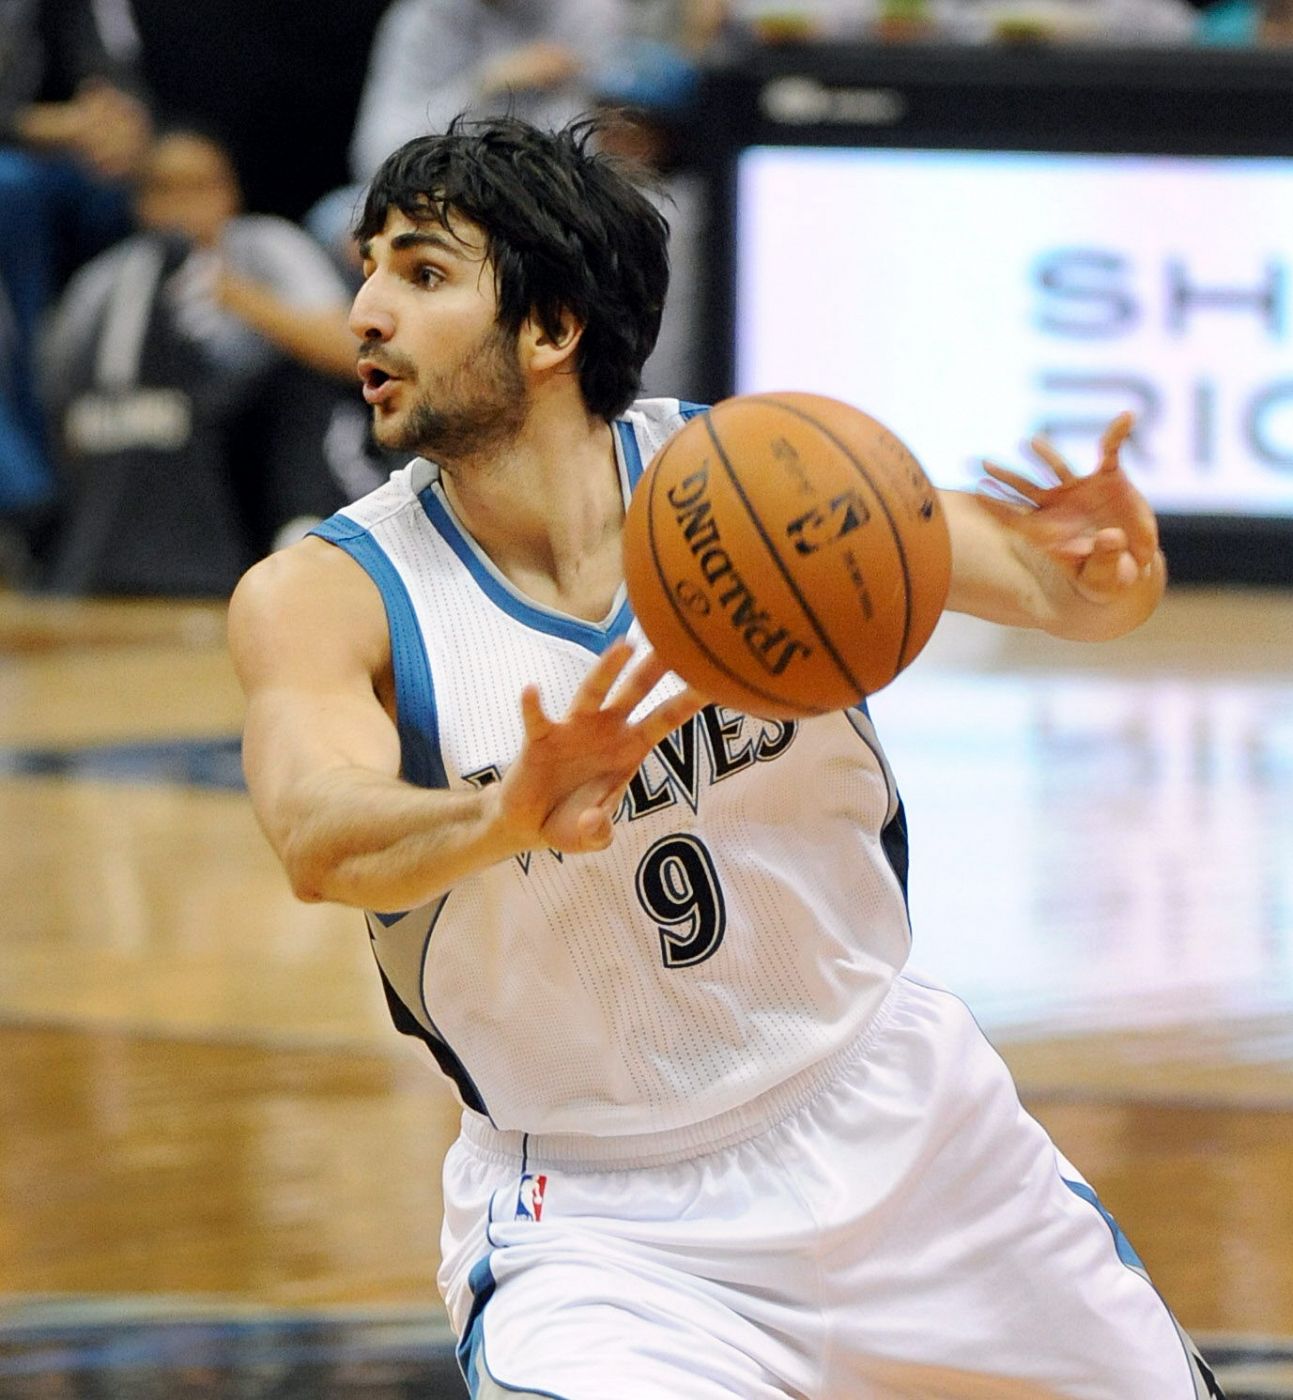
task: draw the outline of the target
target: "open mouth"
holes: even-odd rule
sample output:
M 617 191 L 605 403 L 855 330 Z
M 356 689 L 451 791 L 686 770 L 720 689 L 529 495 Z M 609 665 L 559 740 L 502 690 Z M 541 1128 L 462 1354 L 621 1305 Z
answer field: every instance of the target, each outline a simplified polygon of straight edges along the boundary
M 390 396 L 399 380 L 386 371 L 372 364 L 360 365 L 359 373 L 363 386 L 363 397 L 368 404 L 380 403 Z

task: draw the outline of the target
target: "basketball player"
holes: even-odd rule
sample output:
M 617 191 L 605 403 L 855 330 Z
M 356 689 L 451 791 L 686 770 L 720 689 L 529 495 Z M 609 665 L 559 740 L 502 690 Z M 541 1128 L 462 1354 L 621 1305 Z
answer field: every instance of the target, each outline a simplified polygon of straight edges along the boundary
M 586 126 L 547 134 L 502 120 L 409 142 L 375 176 L 359 226 L 366 278 L 352 308 L 363 388 L 382 445 L 416 455 L 383 486 L 246 575 L 231 604 L 231 643 L 248 698 L 244 761 L 255 808 L 300 897 L 362 907 L 395 1025 L 423 1040 L 463 1100 L 462 1133 L 446 1159 L 442 1284 L 471 1394 L 598 1400 L 886 1400 L 890 1397 L 1079 1397 L 1083 1400 L 1181 1400 L 1220 1393 L 1092 1190 L 1021 1108 L 1008 1073 L 954 995 L 907 975 L 906 828 L 897 789 L 865 709 L 779 724 L 704 705 L 643 648 L 622 589 L 619 543 L 626 500 L 646 460 L 697 409 L 672 399 L 631 402 L 666 294 L 666 227 L 649 202 L 589 144 Z M 1118 464 L 1123 419 L 1109 429 L 1095 473 L 1078 478 L 1051 452 L 1049 485 L 1001 472 L 1016 502 L 947 494 L 954 560 L 950 607 L 1085 640 L 1122 635 L 1152 612 L 1165 583 L 1154 518 Z

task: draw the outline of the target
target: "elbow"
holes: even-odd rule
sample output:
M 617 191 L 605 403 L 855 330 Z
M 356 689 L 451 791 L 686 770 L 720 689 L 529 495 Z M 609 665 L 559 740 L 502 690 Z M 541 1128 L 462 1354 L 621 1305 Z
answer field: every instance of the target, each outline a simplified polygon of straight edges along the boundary
M 338 900 L 338 863 L 314 843 L 290 836 L 279 852 L 293 895 L 303 903 L 319 903 Z
M 333 903 L 361 909 L 373 909 L 383 912 L 410 908 L 409 902 L 401 903 L 375 875 L 368 857 L 351 851 L 339 850 L 302 840 L 288 843 L 282 853 L 282 860 L 294 897 L 305 904 Z
M 327 902 L 330 898 L 327 883 L 316 870 L 310 867 L 294 865 L 287 865 L 287 871 L 293 896 L 299 901 L 310 904 Z
M 300 902 L 310 904 L 328 902 L 328 897 L 321 882 L 311 879 L 302 877 L 293 872 L 289 872 L 291 889 L 294 896 Z

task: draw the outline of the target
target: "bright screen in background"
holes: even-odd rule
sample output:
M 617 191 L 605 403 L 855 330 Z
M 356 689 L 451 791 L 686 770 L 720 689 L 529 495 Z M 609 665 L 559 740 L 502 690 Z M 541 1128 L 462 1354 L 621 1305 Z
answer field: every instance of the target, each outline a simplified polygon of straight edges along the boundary
M 1293 160 L 762 147 L 743 151 L 738 172 L 736 390 L 804 389 L 849 400 L 884 421 L 908 443 L 937 483 L 956 487 L 977 478 L 982 456 L 1019 464 L 1021 443 L 1042 430 L 1082 469 L 1089 468 L 1099 428 L 1121 409 L 1134 409 L 1140 425 L 1127 465 L 1158 509 L 1171 513 L 1293 515 Z

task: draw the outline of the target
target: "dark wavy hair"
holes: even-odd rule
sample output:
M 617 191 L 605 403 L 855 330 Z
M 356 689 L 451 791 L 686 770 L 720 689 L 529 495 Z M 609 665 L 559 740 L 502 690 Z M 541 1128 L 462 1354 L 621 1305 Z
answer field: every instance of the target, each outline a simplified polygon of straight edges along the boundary
M 454 213 L 480 227 L 494 268 L 500 326 L 514 335 L 531 315 L 548 336 L 559 335 L 564 310 L 584 327 L 576 358 L 580 383 L 587 410 L 609 421 L 630 405 L 640 385 L 641 369 L 656 342 L 668 280 L 668 223 L 638 186 L 645 173 L 592 148 L 600 122 L 584 117 L 557 131 L 543 131 L 513 117 L 470 122 L 459 116 L 444 133 L 414 138 L 386 159 L 374 177 L 354 231 L 361 243 L 380 234 L 393 207 L 415 222 L 434 220 L 445 227 Z

